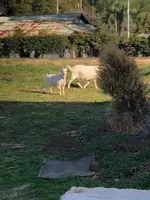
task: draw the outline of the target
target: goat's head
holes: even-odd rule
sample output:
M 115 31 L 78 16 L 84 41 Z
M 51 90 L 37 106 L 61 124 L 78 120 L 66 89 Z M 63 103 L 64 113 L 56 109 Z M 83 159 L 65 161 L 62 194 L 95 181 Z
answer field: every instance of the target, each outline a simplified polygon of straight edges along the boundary
M 71 71 L 71 66 L 69 65 L 68 64 L 66 68 Z
M 62 68 L 61 73 L 63 74 L 63 78 L 65 78 L 67 75 L 67 66 L 66 68 Z

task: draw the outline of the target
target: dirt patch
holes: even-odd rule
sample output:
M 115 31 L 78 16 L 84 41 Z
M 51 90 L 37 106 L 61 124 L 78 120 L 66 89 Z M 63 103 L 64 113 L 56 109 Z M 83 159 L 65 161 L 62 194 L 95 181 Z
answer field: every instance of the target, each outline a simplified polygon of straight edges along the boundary
M 87 137 L 85 133 L 84 135 L 85 129 L 84 125 L 83 127 L 80 127 L 80 129 L 67 132 L 61 133 L 63 134 L 54 135 L 50 136 L 47 144 L 44 150 L 45 151 L 48 153 L 54 154 L 55 153 L 69 153 L 79 151 L 81 151 L 82 148 L 83 150 L 86 145 L 87 147 Z
M 97 58 L 84 58 L 86 59 L 82 58 L 68 59 L 62 58 L 64 59 L 0 59 L 1 61 L 1 66 L 18 65 L 48 65 L 50 64 L 58 66 L 65 65 L 69 64 L 70 65 L 72 66 L 76 64 L 94 65 L 98 65 L 99 61 Z
M 150 80 L 148 80 L 144 82 L 147 84 L 150 84 Z
M 68 59 L 62 58 L 64 59 L 0 59 L 1 61 L 1 66 L 24 65 L 45 65 L 52 64 L 57 66 L 66 65 L 68 64 L 72 66 L 76 64 L 94 65 L 98 65 L 99 63 L 99 59 L 97 58 L 82 58 Z M 150 58 L 134 58 L 138 66 L 139 65 L 150 65 Z
M 76 139 L 71 136 L 63 135 L 55 135 L 50 137 L 47 145 L 45 149 L 46 152 L 49 153 L 53 154 L 54 153 L 67 153 L 74 152 L 78 145 L 77 146 L 77 142 Z
M 14 90 L 13 90 L 12 89 L 11 94 L 16 94 L 20 91 Z
M 150 65 L 150 58 L 135 58 L 136 63 L 139 65 Z

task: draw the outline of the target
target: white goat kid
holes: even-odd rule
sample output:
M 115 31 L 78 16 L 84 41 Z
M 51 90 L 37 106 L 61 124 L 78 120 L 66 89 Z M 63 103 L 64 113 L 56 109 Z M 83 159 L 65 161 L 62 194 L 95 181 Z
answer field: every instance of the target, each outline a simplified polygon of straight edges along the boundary
M 70 86 L 71 84 L 74 80 L 77 80 L 77 84 L 82 88 L 83 88 L 81 84 L 80 85 L 79 80 L 87 80 L 87 82 L 84 86 L 85 89 L 89 84 L 91 79 L 92 80 L 94 81 L 95 88 L 98 89 L 97 82 L 96 84 L 97 74 L 98 66 L 91 66 L 79 65 L 75 65 L 72 67 L 71 68 L 68 64 L 67 67 L 71 73 L 71 78 L 68 83 L 68 87 L 70 90 Z
M 65 93 L 64 88 L 65 90 L 66 80 L 67 72 L 67 68 L 63 68 L 58 74 L 46 74 L 45 81 L 41 89 L 41 94 L 43 91 L 43 89 L 49 86 L 50 86 L 50 91 L 52 94 L 52 87 L 58 87 L 60 91 L 60 95 L 62 94 L 64 95 Z

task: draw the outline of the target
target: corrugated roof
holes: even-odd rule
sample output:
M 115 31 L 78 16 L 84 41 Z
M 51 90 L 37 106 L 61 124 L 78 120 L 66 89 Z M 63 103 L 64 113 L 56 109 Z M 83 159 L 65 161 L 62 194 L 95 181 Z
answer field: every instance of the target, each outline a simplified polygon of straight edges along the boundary
M 84 19 L 85 22 L 89 24 L 89 21 L 88 20 L 83 14 L 79 13 L 70 13 L 68 14 L 59 14 L 43 15 L 34 15 L 18 16 L 12 16 L 4 17 L 0 17 L 0 21 L 2 22 L 7 21 L 46 21 L 44 20 L 49 21 L 75 21 L 77 19 L 82 19 L 80 18 Z
M 45 34 L 47 35 L 55 33 L 56 34 L 71 34 L 76 31 L 83 32 L 91 32 L 95 30 L 95 27 L 91 26 L 86 19 L 85 15 L 79 14 L 60 14 L 56 15 L 42 15 L 26 16 L 0 17 L 0 37 L 6 37 L 14 35 L 17 29 L 18 30 L 22 30 L 22 33 L 27 36 L 32 35 Z

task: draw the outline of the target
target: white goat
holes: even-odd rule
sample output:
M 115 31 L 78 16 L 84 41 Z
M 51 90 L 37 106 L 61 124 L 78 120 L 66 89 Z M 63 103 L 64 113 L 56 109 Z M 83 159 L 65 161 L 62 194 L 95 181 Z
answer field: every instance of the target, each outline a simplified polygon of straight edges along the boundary
M 66 84 L 67 68 L 63 68 L 58 74 L 46 74 L 46 76 L 45 81 L 41 89 L 41 94 L 43 91 L 43 89 L 49 86 L 50 86 L 50 91 L 52 94 L 52 87 L 56 86 L 58 87 L 60 91 L 60 95 L 63 94 L 64 96 L 65 92 L 64 89 Z
M 85 80 L 83 79 L 87 80 L 87 82 L 84 86 L 85 89 L 89 84 L 90 82 L 90 80 L 94 80 L 94 84 L 96 89 L 98 89 L 97 82 L 96 84 L 97 74 L 98 66 L 91 66 L 79 65 L 75 65 L 72 67 L 71 68 L 68 64 L 67 67 L 70 70 L 71 74 L 71 78 L 68 83 L 68 87 L 70 90 L 70 87 L 71 83 L 75 80 L 77 80 L 77 84 L 82 88 L 83 88 L 81 84 L 80 85 L 79 80 Z

